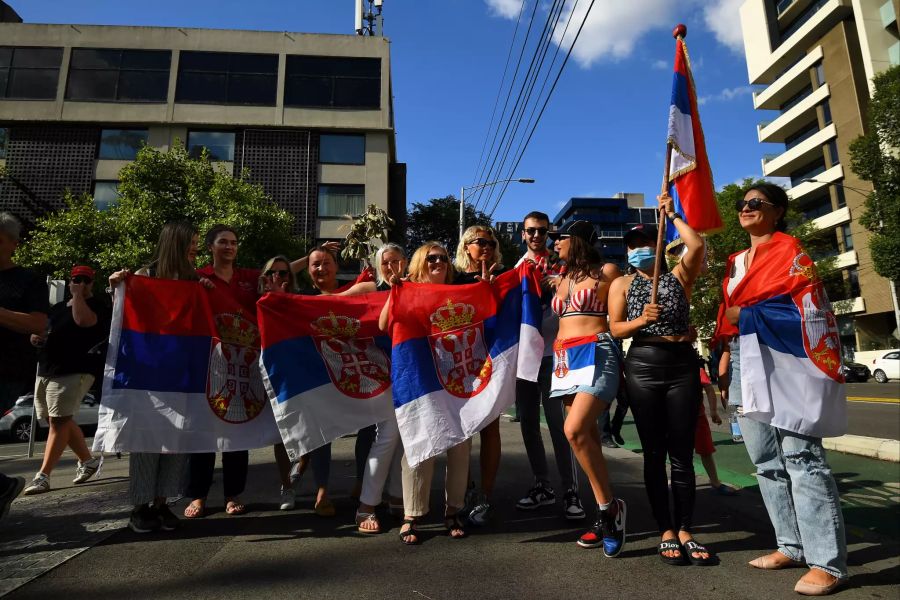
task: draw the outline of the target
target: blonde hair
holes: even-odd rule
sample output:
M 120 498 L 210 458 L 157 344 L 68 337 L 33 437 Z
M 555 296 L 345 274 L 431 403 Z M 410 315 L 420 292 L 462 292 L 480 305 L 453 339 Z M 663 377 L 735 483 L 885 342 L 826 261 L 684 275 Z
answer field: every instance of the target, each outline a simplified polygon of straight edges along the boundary
M 288 287 L 286 291 L 289 293 L 297 293 L 297 284 L 295 275 L 292 270 L 290 261 L 285 255 L 276 255 L 266 261 L 261 270 L 258 280 L 258 292 L 261 296 L 266 293 L 266 285 L 267 279 L 266 272 L 271 269 L 274 264 L 278 262 L 283 262 L 287 265 L 288 275 Z
M 376 252 L 375 259 L 375 271 L 377 283 L 382 286 L 386 281 L 383 276 L 381 268 L 382 259 L 385 252 L 392 251 L 399 253 L 403 261 L 407 258 L 404 249 L 395 243 L 386 243 Z
M 425 243 L 414 252 L 409 264 L 409 281 L 419 283 L 430 283 L 430 279 L 427 273 L 427 256 L 433 247 L 444 251 L 447 256 L 449 262 L 449 253 L 445 247 L 439 242 L 435 241 L 430 241 Z M 445 284 L 451 284 L 454 276 L 454 272 L 448 261 L 447 270 L 447 275 Z
M 464 232 L 457 246 L 454 264 L 459 271 L 466 272 L 472 267 L 472 260 L 467 251 L 467 247 L 472 240 L 476 239 L 475 233 L 482 231 L 488 233 L 493 240 L 498 243 L 494 250 L 494 262 L 499 265 L 502 264 L 502 254 L 498 238 L 492 227 L 488 225 L 474 225 L 467 228 Z
M 145 269 L 154 276 L 161 279 L 194 280 L 198 279 L 195 268 L 187 258 L 188 251 L 191 245 L 193 237 L 199 234 L 197 227 L 186 221 L 174 221 L 165 224 L 160 233 L 154 259 Z

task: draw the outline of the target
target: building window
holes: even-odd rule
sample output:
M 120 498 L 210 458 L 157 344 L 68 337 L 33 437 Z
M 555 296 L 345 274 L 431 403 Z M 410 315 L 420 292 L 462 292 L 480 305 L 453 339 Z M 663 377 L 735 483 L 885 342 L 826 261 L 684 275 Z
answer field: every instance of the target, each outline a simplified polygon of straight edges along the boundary
M 837 200 L 837 204 L 838 208 L 842 208 L 846 206 L 846 201 L 844 191 L 842 185 L 835 185 L 834 187 Z
M 366 144 L 364 135 L 340 135 L 324 134 L 320 136 L 319 151 L 319 162 L 327 164 L 351 164 L 360 165 L 365 164 L 365 150 Z
M 785 102 L 780 108 L 780 113 L 783 114 L 807 97 L 812 94 L 813 90 L 811 85 L 808 85 Z
M 361 214 L 365 208 L 365 185 L 343 185 L 321 184 L 318 189 L 318 216 L 323 217 L 347 217 Z
M 822 63 L 819 63 L 815 68 L 815 72 L 817 87 L 820 87 L 825 84 L 824 68 Z
M 278 55 L 269 54 L 222 53 L 212 52 L 184 52 L 180 53 L 176 102 L 267 106 L 275 106 L 276 98 L 278 63 Z
M 52 100 L 56 98 L 60 64 L 62 59 L 62 48 L 0 47 L 0 98 L 33 99 Z
M 118 181 L 95 181 L 93 196 L 95 206 L 101 211 L 106 210 L 117 204 L 119 200 L 118 187 Z
M 799 209 L 804 221 L 808 221 L 833 212 L 831 198 L 826 191 L 824 195 L 810 200 L 804 203 Z
M 831 160 L 831 167 L 840 163 L 836 141 L 837 140 L 832 139 L 828 144 L 830 160 Z
M 785 139 L 785 149 L 789 150 L 819 132 L 818 122 L 813 122 L 796 133 L 790 136 Z
M 851 298 L 860 297 L 861 295 L 859 280 L 859 273 L 857 268 L 852 268 L 847 270 L 847 277 L 849 286 L 850 296 Z
M 813 178 L 822 173 L 826 170 L 824 159 L 825 158 L 821 157 L 790 174 L 792 188 L 805 182 L 806 179 Z
M 0 128 L 0 159 L 6 158 L 7 150 L 7 146 L 9 134 L 9 129 L 5 128 Z
M 844 243 L 844 252 L 848 251 L 853 250 L 854 246 L 852 234 L 849 224 L 844 224 L 841 228 L 842 235 Z
M 830 105 L 828 101 L 822 102 L 823 127 L 828 125 L 833 122 L 832 115 L 830 109 Z
M 102 159 L 123 160 L 135 160 L 138 152 L 147 143 L 148 133 L 146 130 L 103 129 L 101 135 L 98 158 Z
M 66 100 L 123 102 L 167 102 L 169 75 L 171 60 L 171 52 L 167 50 L 135 50 L 113 49 L 73 48 L 72 52 L 66 92 Z
M 381 108 L 381 61 L 377 58 L 342 58 L 292 55 L 287 57 L 285 91 L 285 105 L 299 107 L 363 108 Z
M 234 161 L 234 156 L 235 136 L 234 132 L 194 131 L 188 132 L 188 151 L 191 158 L 200 158 L 204 148 L 208 151 L 209 161 Z

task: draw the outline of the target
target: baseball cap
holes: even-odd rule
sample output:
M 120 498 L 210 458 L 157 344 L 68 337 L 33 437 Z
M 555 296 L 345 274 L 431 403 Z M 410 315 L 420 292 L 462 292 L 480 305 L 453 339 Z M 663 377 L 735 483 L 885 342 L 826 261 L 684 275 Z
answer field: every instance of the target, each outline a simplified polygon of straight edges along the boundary
M 637 241 L 638 238 L 643 238 L 643 240 L 656 242 L 658 234 L 656 227 L 652 225 L 638 224 L 626 232 L 623 236 L 623 240 L 626 246 L 630 246 Z
M 570 223 L 555 231 L 548 232 L 548 237 L 553 240 L 570 237 L 577 237 L 592 245 L 597 241 L 598 237 L 593 225 L 586 221 L 582 220 L 578 220 Z
M 70 273 L 71 278 L 79 275 L 88 277 L 91 279 L 95 279 L 95 271 L 88 266 L 78 265 L 73 267 Z

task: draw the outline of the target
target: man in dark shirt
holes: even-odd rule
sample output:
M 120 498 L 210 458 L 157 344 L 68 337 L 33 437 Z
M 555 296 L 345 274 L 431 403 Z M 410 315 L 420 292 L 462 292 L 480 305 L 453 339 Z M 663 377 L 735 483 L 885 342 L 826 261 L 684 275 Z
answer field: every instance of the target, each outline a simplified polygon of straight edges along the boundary
M 88 266 L 76 266 L 71 270 L 69 287 L 71 299 L 53 306 L 50 313 L 50 325 L 47 337 L 31 335 L 31 343 L 40 348 L 34 401 L 38 417 L 49 421 L 50 429 L 41 468 L 24 492 L 26 496 L 50 491 L 49 476 L 67 446 L 71 448 L 79 460 L 73 484 L 86 482 L 99 469 L 99 459 L 93 457 L 86 445 L 82 431 L 73 418 L 80 408 L 83 398 L 103 369 L 110 326 L 110 310 L 103 301 L 91 295 L 95 272 Z

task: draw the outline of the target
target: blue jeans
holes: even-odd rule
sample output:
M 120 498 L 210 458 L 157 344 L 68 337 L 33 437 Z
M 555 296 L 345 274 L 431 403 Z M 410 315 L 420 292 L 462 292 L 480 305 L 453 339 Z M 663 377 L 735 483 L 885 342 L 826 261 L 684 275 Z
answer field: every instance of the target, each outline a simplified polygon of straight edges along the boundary
M 848 578 L 846 539 L 837 486 L 827 463 L 821 439 L 797 434 L 745 417 L 739 417 L 745 448 L 757 470 L 757 479 L 762 497 L 775 532 L 778 550 L 787 557 L 807 564 L 840 578 Z

